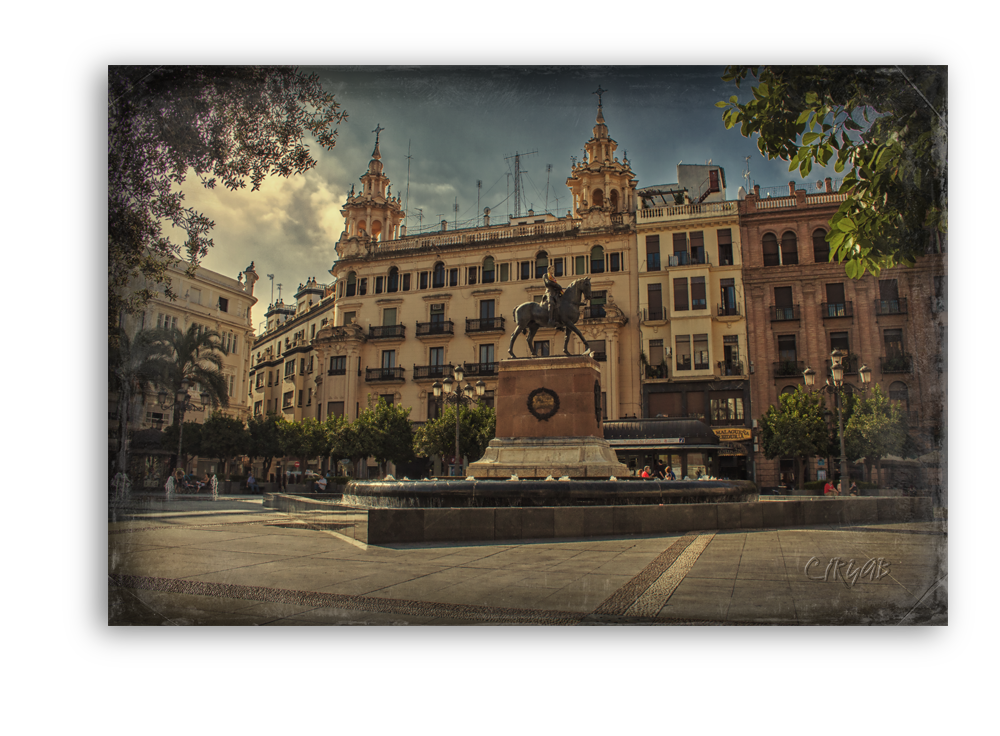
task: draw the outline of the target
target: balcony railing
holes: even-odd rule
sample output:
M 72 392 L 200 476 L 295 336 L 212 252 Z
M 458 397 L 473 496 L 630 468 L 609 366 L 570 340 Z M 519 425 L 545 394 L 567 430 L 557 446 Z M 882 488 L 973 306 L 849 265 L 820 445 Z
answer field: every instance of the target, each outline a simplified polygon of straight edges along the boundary
M 902 355 L 888 356 L 880 356 L 881 370 L 882 374 L 893 373 L 912 373 L 912 356 L 907 353 Z
M 720 304 L 717 305 L 717 312 L 718 316 L 740 316 L 740 309 L 738 304 Z
M 584 308 L 584 312 L 583 319 L 601 319 L 607 316 L 604 305 L 591 305 Z
M 718 366 L 720 370 L 720 375 L 725 376 L 740 376 L 744 375 L 743 368 L 743 361 L 719 361 Z
M 494 362 L 485 362 L 481 363 L 464 363 L 465 375 L 472 377 L 493 376 L 497 375 L 498 369 L 498 363 Z
M 776 377 L 789 377 L 796 376 L 801 377 L 804 370 L 804 366 L 802 361 L 780 361 L 773 364 L 773 375 Z
M 395 325 L 391 326 L 369 326 L 369 339 L 380 339 L 403 338 L 405 335 L 405 325 Z
M 344 365 L 336 366 L 332 368 L 328 369 L 327 374 L 329 376 L 346 375 L 346 362 Z
M 904 297 L 903 299 L 881 300 L 875 300 L 875 307 L 876 315 L 880 316 L 896 314 L 907 314 L 907 301 Z
M 821 303 L 821 312 L 824 319 L 849 317 L 853 317 L 853 302 L 847 301 L 839 303 L 831 303 L 825 302 Z
M 842 360 L 841 364 L 843 367 L 845 375 L 854 375 L 858 373 L 858 356 L 854 355 L 847 355 Z M 831 364 L 830 360 L 825 360 L 826 374 L 828 377 L 832 377 Z
M 412 380 L 422 380 L 441 379 L 453 375 L 453 367 L 450 365 L 440 365 L 413 366 Z
M 501 332 L 505 331 L 505 317 L 500 316 L 496 317 L 473 319 L 466 318 L 466 333 L 496 332 Z
M 799 304 L 787 306 L 774 306 L 770 307 L 771 317 L 771 321 L 791 321 L 800 319 Z
M 444 335 L 454 335 L 454 323 L 450 320 L 435 322 L 416 322 L 416 335 L 419 337 L 423 336 Z
M 365 382 L 404 381 L 404 369 L 400 367 L 388 368 L 365 368 Z
M 668 319 L 667 314 L 667 309 L 663 307 L 657 309 L 643 308 L 643 321 L 665 321 Z
M 710 265 L 710 260 L 706 252 L 702 252 L 690 253 L 685 251 L 681 251 L 673 254 L 668 257 L 668 265 L 672 267 L 692 265 Z
M 664 379 L 668 378 L 668 367 L 665 363 L 658 365 L 648 365 L 644 366 L 645 379 Z

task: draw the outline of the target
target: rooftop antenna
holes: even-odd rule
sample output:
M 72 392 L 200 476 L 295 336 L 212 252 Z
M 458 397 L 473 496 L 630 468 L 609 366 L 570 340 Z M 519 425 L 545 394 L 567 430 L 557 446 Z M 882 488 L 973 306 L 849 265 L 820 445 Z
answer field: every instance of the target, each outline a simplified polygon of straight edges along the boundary
M 547 179 L 546 184 L 546 199 L 545 210 L 548 214 L 548 201 L 549 181 L 552 168 L 552 164 L 546 164 Z
M 279 303 L 281 300 L 281 294 L 282 284 L 278 283 L 277 285 L 278 291 L 278 297 Z
M 458 223 L 459 205 L 456 196 L 455 201 L 453 208 L 455 214 L 454 217 L 454 223 L 453 228 L 458 230 Z
M 746 183 L 745 190 L 748 194 L 751 190 L 750 183 L 750 166 L 751 156 L 745 156 L 745 168 L 742 175 Z
M 482 180 L 477 180 L 477 206 L 476 227 L 480 226 L 479 225 L 480 199 L 481 195 Z
M 556 207 L 555 207 L 557 214 L 559 211 L 559 203 L 560 197 L 554 197 L 556 203 Z
M 521 192 L 520 179 L 521 175 L 520 160 L 520 156 L 528 156 L 537 153 L 537 150 L 525 153 L 516 152 L 513 156 L 504 157 L 507 159 L 514 158 L 514 194 L 515 218 L 520 217 L 521 211 Z
M 418 214 L 418 233 L 422 227 L 422 223 L 423 213 L 422 208 L 414 208 L 417 210 Z
M 507 197 L 505 201 L 506 203 L 507 218 L 509 222 L 510 216 L 510 208 L 509 204 L 510 198 L 510 182 L 511 172 L 506 172 L 507 180 Z
M 274 274 L 267 274 L 267 276 L 271 282 L 271 298 L 270 303 L 273 304 L 274 302 Z
M 404 205 L 404 212 L 408 213 L 408 193 L 410 177 L 410 162 L 412 158 L 410 154 L 410 147 L 411 141 L 408 141 L 408 152 L 405 158 L 407 159 L 407 181 Z M 404 215 L 405 222 L 408 220 L 408 214 Z

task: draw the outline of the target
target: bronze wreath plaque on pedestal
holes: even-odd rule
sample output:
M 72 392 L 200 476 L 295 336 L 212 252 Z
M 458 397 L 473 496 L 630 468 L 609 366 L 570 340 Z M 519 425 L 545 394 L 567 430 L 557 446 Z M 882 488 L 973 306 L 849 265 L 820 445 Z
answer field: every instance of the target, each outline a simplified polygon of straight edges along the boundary
M 539 388 L 532 391 L 529 395 L 527 401 L 528 410 L 535 418 L 541 421 L 546 421 L 556 414 L 559 409 L 560 403 L 558 395 L 552 390 L 545 388 Z

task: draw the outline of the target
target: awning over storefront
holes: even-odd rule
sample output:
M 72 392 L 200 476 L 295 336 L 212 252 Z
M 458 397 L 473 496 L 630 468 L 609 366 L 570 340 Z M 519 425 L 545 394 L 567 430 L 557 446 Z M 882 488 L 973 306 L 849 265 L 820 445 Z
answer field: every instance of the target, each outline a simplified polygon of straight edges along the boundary
M 675 450 L 679 452 L 719 452 L 721 443 L 709 426 L 700 421 L 691 419 L 629 419 L 604 422 L 604 437 L 615 451 L 636 451 L 649 450 L 654 451 Z

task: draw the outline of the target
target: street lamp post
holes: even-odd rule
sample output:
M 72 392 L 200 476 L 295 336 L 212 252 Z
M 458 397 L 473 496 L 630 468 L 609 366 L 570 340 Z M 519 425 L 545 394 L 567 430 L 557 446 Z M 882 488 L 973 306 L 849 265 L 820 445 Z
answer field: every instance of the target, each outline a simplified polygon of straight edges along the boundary
M 444 401 L 454 403 L 456 416 L 455 449 L 455 465 L 461 465 L 460 442 L 460 407 L 464 402 L 478 401 L 485 393 L 485 385 L 482 380 L 478 380 L 474 388 L 467 382 L 463 389 L 461 383 L 464 378 L 464 371 L 461 365 L 453 367 L 454 383 L 450 376 L 445 378 L 443 383 L 435 382 L 432 386 L 434 396 L 438 399 L 442 398 L 442 389 L 444 394 Z
M 193 408 L 194 404 L 188 391 L 189 385 L 189 380 L 185 377 L 181 382 L 180 387 L 176 393 L 174 399 L 174 405 L 177 412 L 178 436 L 177 463 L 181 463 L 182 448 L 183 426 L 184 415 L 187 410 Z M 158 394 L 160 405 L 165 408 L 168 404 L 168 393 L 165 389 L 161 389 Z M 201 391 L 200 396 L 202 406 L 207 406 L 210 398 L 207 392 Z
M 833 350 L 831 354 L 831 363 L 832 385 L 829 380 L 819 390 L 834 394 L 838 420 L 838 429 L 840 449 L 839 466 L 840 481 L 842 485 L 848 476 L 845 443 L 841 393 L 845 390 L 855 393 L 862 393 L 867 391 L 871 378 L 871 371 L 865 364 L 858 370 L 862 385 L 861 389 L 844 382 L 844 369 L 843 360 L 848 355 L 838 348 Z M 808 366 L 803 372 L 804 381 L 807 388 L 814 386 L 817 373 Z

